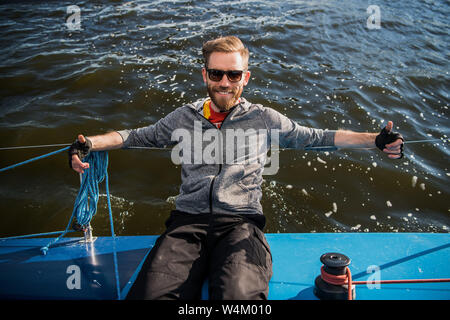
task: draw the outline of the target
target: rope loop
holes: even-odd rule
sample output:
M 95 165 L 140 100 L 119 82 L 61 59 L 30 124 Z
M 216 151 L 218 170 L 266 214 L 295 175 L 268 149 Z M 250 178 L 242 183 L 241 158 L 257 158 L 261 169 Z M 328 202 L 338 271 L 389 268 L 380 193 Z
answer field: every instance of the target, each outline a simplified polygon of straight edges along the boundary
M 322 264 L 321 271 L 321 277 L 323 281 L 329 284 L 339 286 L 347 286 L 348 294 L 348 300 L 353 300 L 353 295 L 352 293 L 354 285 L 366 285 L 375 283 L 382 284 L 394 284 L 417 283 L 429 283 L 450 282 L 450 278 L 432 279 L 409 279 L 387 280 L 381 280 L 373 282 L 369 281 L 353 281 L 352 278 L 351 272 L 349 267 L 345 267 L 345 274 L 341 275 L 335 275 L 328 273 L 324 270 L 324 266 Z
M 40 248 L 41 253 L 46 255 L 52 245 L 56 243 L 69 232 L 74 232 L 71 229 L 71 222 L 75 217 L 77 224 L 84 226 L 88 225 L 97 211 L 97 206 L 99 198 L 99 189 L 98 185 L 106 179 L 106 191 L 108 206 L 113 249 L 114 267 L 117 297 L 120 301 L 121 297 L 116 245 L 116 237 L 114 231 L 112 212 L 110 199 L 108 175 L 107 173 L 108 161 L 108 153 L 105 151 L 92 152 L 85 157 L 82 162 L 89 162 L 89 169 L 84 171 L 81 180 L 81 185 L 77 196 L 75 202 L 72 214 L 65 230 L 56 232 L 45 233 L 34 235 L 30 235 L 2 238 L 0 240 L 22 238 L 33 236 L 56 234 L 60 233 L 59 236 L 52 240 L 46 245 Z M 32 162 L 57 154 L 69 149 L 69 146 L 61 149 L 3 168 L 0 168 L 0 173 L 17 167 Z M 45 147 L 43 146 L 29 146 L 25 148 L 38 147 Z M 10 148 L 0 148 L 0 149 L 12 149 Z
M 107 174 L 108 158 L 107 152 L 91 152 L 82 162 L 89 162 L 90 168 L 85 171 L 82 177 L 81 185 L 75 201 L 74 207 L 66 229 L 57 237 L 41 248 L 41 252 L 45 255 L 48 251 L 51 245 L 53 245 L 57 242 L 69 232 L 70 232 L 71 223 L 75 217 L 77 223 L 84 225 L 88 225 L 97 211 L 97 205 L 99 197 L 99 191 L 98 184 L 104 180 Z
M 108 160 L 108 154 L 104 150 L 99 152 L 91 152 L 82 162 L 89 162 L 89 169 L 85 171 L 82 177 L 80 189 L 74 204 L 73 215 L 76 219 L 77 223 L 83 226 L 88 225 L 97 211 L 97 206 L 99 198 L 99 183 L 103 182 L 107 174 Z
M 348 286 L 348 300 L 352 300 L 352 281 L 351 272 L 349 268 L 345 266 L 345 274 L 341 275 L 333 275 L 328 273 L 324 270 L 324 266 L 322 266 L 321 269 L 321 278 L 326 282 L 330 284 L 340 286 L 344 286 L 344 285 Z

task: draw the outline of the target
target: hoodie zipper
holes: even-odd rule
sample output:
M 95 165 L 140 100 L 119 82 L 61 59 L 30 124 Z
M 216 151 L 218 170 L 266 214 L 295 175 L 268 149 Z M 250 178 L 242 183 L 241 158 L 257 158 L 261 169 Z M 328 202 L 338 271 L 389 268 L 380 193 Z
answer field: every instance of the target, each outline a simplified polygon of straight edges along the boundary
M 215 180 L 217 176 L 221 173 L 222 167 L 222 163 L 219 163 L 219 169 L 217 173 L 213 178 L 211 182 L 209 196 L 210 215 L 211 214 L 213 214 L 213 200 L 212 202 L 213 194 L 213 189 Z M 224 118 L 220 127 L 221 128 L 218 128 L 211 122 L 207 119 L 217 130 L 221 131 L 221 129 L 223 126 L 223 125 L 231 112 Z M 223 150 L 223 145 L 220 145 L 218 149 L 221 154 Z M 222 155 L 218 158 L 223 160 L 223 155 Z
M 215 180 L 217 176 L 221 173 L 222 167 L 222 163 L 219 163 L 219 169 L 217 173 L 213 178 L 210 185 L 209 196 L 209 200 L 210 214 L 213 214 L 213 200 L 212 202 L 213 194 L 213 189 Z M 223 126 L 225 122 L 233 111 L 237 108 L 238 104 L 229 112 L 222 122 L 220 128 L 218 128 L 210 121 L 203 116 L 201 117 L 203 118 L 209 122 L 215 129 L 220 131 Z M 223 150 L 223 148 L 222 144 L 219 148 L 220 152 L 224 151 Z

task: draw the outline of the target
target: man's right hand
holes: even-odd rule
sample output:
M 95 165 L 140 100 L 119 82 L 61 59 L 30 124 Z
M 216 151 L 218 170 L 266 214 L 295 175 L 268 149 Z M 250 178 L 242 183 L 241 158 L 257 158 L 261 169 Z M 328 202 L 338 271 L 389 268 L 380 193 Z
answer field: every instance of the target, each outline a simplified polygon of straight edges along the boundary
M 89 163 L 83 163 L 81 160 L 88 155 L 92 145 L 91 141 L 80 134 L 75 142 L 71 146 L 68 151 L 69 159 L 69 166 L 75 171 L 83 175 L 85 169 L 89 169 Z

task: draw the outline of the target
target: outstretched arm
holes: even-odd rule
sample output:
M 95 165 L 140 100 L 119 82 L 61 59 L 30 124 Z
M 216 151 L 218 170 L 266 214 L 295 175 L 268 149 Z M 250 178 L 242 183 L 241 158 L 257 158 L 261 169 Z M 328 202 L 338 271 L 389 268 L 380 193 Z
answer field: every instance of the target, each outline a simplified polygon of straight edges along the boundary
M 402 158 L 403 144 L 404 142 L 402 137 L 398 135 L 398 138 L 391 142 L 389 139 L 385 140 L 385 137 L 391 135 L 396 135 L 392 132 L 393 126 L 393 122 L 389 121 L 385 129 L 385 133 L 361 133 L 350 131 L 338 130 L 335 135 L 335 146 L 339 148 L 373 148 L 377 147 L 381 149 L 389 158 L 394 159 L 398 159 Z M 378 136 L 379 143 L 376 142 Z
M 121 135 L 117 132 L 113 131 L 105 134 L 89 137 L 87 138 L 91 141 L 92 145 L 92 151 L 102 151 L 122 148 L 123 144 L 123 140 Z M 78 138 L 83 137 L 80 134 Z

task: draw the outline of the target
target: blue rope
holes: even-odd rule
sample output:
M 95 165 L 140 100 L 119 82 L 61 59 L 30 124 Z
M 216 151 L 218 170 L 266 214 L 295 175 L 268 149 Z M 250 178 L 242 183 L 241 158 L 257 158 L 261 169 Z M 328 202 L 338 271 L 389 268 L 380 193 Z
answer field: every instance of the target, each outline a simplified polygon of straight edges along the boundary
M 83 162 L 88 162 L 90 166 L 89 170 L 85 170 L 82 176 L 81 186 L 77 195 L 72 213 L 66 228 L 60 235 L 41 248 L 41 252 L 45 255 L 48 251 L 51 245 L 53 245 L 61 239 L 67 233 L 71 231 L 71 223 L 74 218 L 81 225 L 88 225 L 96 213 L 99 196 L 99 191 L 98 184 L 104 180 L 106 174 L 108 163 L 107 152 L 91 152 L 87 157 L 83 159 Z
M 64 232 L 65 231 L 54 231 L 56 232 L 39 233 L 35 234 L 31 234 L 16 236 L 6 237 L 0 238 L 0 241 L 5 240 L 21 239 L 34 237 L 41 236 L 45 236 L 52 235 Z
M 116 288 L 118 300 L 121 300 L 118 266 L 116 248 L 116 236 L 115 236 L 111 206 L 109 187 L 109 181 L 107 172 L 108 162 L 108 153 L 104 151 L 99 152 L 91 152 L 82 162 L 89 162 L 89 169 L 85 170 L 82 176 L 81 184 L 74 206 L 73 212 L 65 231 L 58 237 L 51 241 L 48 245 L 41 248 L 42 253 L 45 254 L 49 249 L 51 245 L 53 245 L 68 232 L 70 232 L 71 223 L 74 217 L 79 225 L 88 225 L 97 211 L 97 206 L 99 198 L 99 189 L 98 184 L 102 182 L 106 179 L 106 191 L 110 222 L 111 234 L 113 241 L 113 254 Z
M 22 165 L 27 164 L 31 162 L 45 158 L 50 156 L 64 151 L 69 149 L 71 147 L 66 147 L 61 149 L 60 149 L 53 152 L 49 153 L 33 158 L 16 164 L 6 167 L 0 169 L 0 172 L 3 172 L 17 167 Z
M 69 232 L 74 232 L 71 229 L 71 223 L 74 218 L 81 225 L 88 225 L 97 211 L 97 205 L 99 198 L 99 191 L 98 184 L 102 182 L 106 179 L 106 190 L 109 214 L 110 222 L 111 234 L 113 241 L 113 254 L 116 288 L 118 300 L 121 299 L 119 275 L 116 248 L 116 236 L 114 230 L 109 188 L 109 181 L 107 172 L 108 162 L 108 154 L 104 151 L 99 152 L 91 152 L 82 162 L 89 162 L 89 169 L 85 170 L 83 174 L 80 188 L 75 202 L 73 211 L 66 228 L 64 231 L 51 232 L 38 234 L 4 238 L 0 238 L 0 240 L 24 238 L 34 236 L 51 235 L 61 233 L 58 237 L 52 240 L 45 246 L 41 247 L 41 251 L 44 255 L 48 252 L 49 248 L 57 242 Z M 59 153 L 68 149 L 68 147 L 46 154 L 0 169 L 0 172 L 6 171 L 25 164 Z
M 108 159 L 108 153 L 103 151 L 104 152 L 91 152 L 82 162 L 89 162 L 89 169 L 84 171 L 79 192 L 75 201 L 73 213 L 76 217 L 77 222 L 81 225 L 88 225 L 97 211 L 97 205 L 99 197 L 99 191 L 98 184 L 103 182 L 107 173 Z
M 69 149 L 71 147 L 70 146 L 39 156 L 35 157 L 19 163 L 5 167 L 0 169 L 0 172 L 3 172 L 35 161 L 60 153 Z M 67 227 L 65 231 L 60 231 L 44 233 L 28 235 L 9 237 L 4 238 L 0 238 L 0 240 L 6 240 L 15 239 L 26 238 L 34 236 L 42 236 L 51 235 L 59 233 L 66 233 L 71 231 L 67 229 Z
M 106 189 L 107 199 L 109 214 L 110 222 L 111 234 L 113 241 L 113 251 L 114 267 L 116 283 L 116 287 L 118 300 L 121 300 L 120 284 L 117 258 L 116 249 L 116 238 L 114 230 L 113 219 L 111 207 L 110 195 L 109 188 L 109 180 L 108 175 L 106 170 L 105 169 L 106 183 Z

